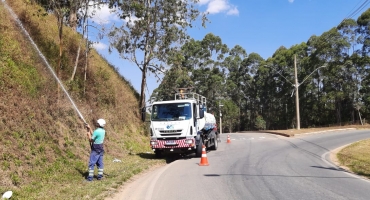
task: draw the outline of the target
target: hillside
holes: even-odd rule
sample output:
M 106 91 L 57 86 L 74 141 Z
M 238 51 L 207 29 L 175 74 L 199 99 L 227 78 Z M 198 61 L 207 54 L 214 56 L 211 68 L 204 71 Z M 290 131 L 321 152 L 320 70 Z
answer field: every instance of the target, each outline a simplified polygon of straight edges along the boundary
M 78 47 L 81 41 L 81 36 L 67 27 L 63 30 L 63 45 L 62 68 L 58 70 L 58 75 L 85 120 L 92 126 L 99 117 L 107 120 L 107 130 L 105 162 L 105 180 L 100 182 L 96 181 L 90 184 L 82 183 L 86 174 L 89 154 L 90 150 L 83 122 L 67 97 L 59 86 L 46 65 L 29 40 L 1 2 L 0 7 L 0 87 L 1 91 L 0 100 L 0 174 L 1 178 L 0 189 L 1 194 L 8 190 L 13 190 L 13 199 L 101 199 L 110 192 L 132 176 L 152 165 L 161 164 L 165 161 L 152 159 L 148 142 L 148 136 L 145 130 L 145 124 L 140 121 L 140 115 L 138 105 L 138 94 L 128 82 L 117 73 L 115 67 L 111 65 L 93 50 L 89 54 L 85 82 L 85 56 L 80 56 L 76 76 L 71 80 L 72 73 Z M 22 0 L 5 1 L 21 20 L 23 25 L 55 71 L 58 62 L 59 48 L 58 32 L 56 19 L 51 15 L 44 16 L 38 15 L 40 7 Z M 123 162 L 112 162 L 114 158 Z M 86 52 L 83 45 L 80 52 Z

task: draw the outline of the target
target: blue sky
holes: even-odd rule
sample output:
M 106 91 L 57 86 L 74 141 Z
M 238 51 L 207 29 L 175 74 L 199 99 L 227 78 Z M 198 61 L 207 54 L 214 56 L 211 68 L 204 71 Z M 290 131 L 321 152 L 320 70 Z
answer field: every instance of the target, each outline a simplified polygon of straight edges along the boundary
M 325 32 L 336 26 L 345 18 L 351 18 L 357 20 L 357 17 L 368 8 L 370 3 L 364 3 L 368 0 L 200 0 L 199 5 L 200 11 L 209 13 L 208 17 L 210 21 L 205 28 L 198 26 L 189 30 L 190 36 L 197 40 L 202 40 L 206 34 L 211 33 L 220 37 L 223 43 L 230 48 L 240 44 L 249 54 L 253 52 L 257 53 L 265 59 L 272 56 L 275 51 L 281 46 L 289 47 L 306 41 L 313 35 L 320 35 Z M 95 47 L 109 62 L 117 67 L 121 75 L 133 85 L 136 90 L 140 93 L 141 79 L 141 72 L 137 66 L 119 58 L 118 54 L 113 52 L 110 55 L 107 50 L 108 44 L 106 40 L 97 40 L 92 33 L 88 39 L 98 41 Z M 97 13 L 93 19 L 96 24 L 109 25 L 120 22 L 114 15 L 110 14 L 108 8 L 104 8 Z M 148 75 L 146 96 L 149 97 L 154 89 L 158 87 L 159 83 L 153 75 Z M 352 15 L 363 3 L 366 5 L 357 12 Z

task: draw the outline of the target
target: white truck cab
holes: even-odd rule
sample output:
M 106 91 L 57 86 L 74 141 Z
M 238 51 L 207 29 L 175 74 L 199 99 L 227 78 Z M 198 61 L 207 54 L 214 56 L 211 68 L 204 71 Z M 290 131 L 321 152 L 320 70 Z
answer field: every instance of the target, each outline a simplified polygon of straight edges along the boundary
M 186 154 L 195 152 L 197 157 L 201 157 L 202 146 L 204 145 L 208 148 L 210 147 L 216 151 L 218 145 L 216 123 L 215 118 L 213 115 L 206 112 L 206 98 L 195 93 L 175 93 L 175 100 L 167 101 L 159 101 L 151 103 L 150 133 L 151 139 L 150 144 L 157 157 L 159 157 L 164 153 L 181 153 Z

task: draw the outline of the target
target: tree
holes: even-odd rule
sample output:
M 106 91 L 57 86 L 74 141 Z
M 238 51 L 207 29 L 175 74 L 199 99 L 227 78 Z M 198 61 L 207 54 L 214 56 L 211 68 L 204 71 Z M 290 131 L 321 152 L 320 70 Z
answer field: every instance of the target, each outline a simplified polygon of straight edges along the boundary
M 262 116 L 258 115 L 256 119 L 255 126 L 256 129 L 259 130 L 265 130 L 266 128 L 266 123 Z
M 222 109 L 222 121 L 223 129 L 228 129 L 229 132 L 232 132 L 236 127 L 238 123 L 238 107 L 233 101 L 229 100 L 222 100 L 222 104 L 224 105 Z
M 242 101 L 244 95 L 243 94 L 244 90 L 242 88 L 245 84 L 246 83 L 243 79 L 244 77 L 249 75 L 247 67 L 243 62 L 247 58 L 247 54 L 246 51 L 240 46 L 238 45 L 231 49 L 228 57 L 226 57 L 223 63 L 227 68 L 229 72 L 227 77 L 226 84 L 228 93 L 231 98 L 238 107 L 238 119 L 239 119 L 237 128 L 238 132 L 240 129 L 241 107 L 241 99 Z
M 110 2 L 110 6 L 119 8 L 119 16 L 125 23 L 120 27 L 114 27 L 109 33 L 109 37 L 112 48 L 116 49 L 122 58 L 132 61 L 142 72 L 141 94 L 140 101 L 140 107 L 145 107 L 145 95 L 146 79 L 148 71 L 153 73 L 159 78 L 159 73 L 163 73 L 165 69 L 164 65 L 171 56 L 179 50 L 179 45 L 184 43 L 188 38 L 186 31 L 188 27 L 192 27 L 192 24 L 200 17 L 200 12 L 196 9 L 195 4 L 197 0 L 182 1 L 174 0 L 115 0 Z M 202 18 L 202 26 L 206 20 L 205 14 Z

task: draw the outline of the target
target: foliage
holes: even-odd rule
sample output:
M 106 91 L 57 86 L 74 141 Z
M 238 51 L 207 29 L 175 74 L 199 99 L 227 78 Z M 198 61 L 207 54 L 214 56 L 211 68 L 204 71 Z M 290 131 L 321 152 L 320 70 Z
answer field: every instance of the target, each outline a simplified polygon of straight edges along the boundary
M 266 128 L 266 123 L 262 116 L 258 115 L 260 116 L 257 116 L 255 124 L 255 128 L 258 130 L 265 130 Z
M 73 81 L 69 77 L 73 70 L 73 65 L 80 35 L 69 29 L 63 29 L 64 47 L 68 47 L 68 51 L 64 49 L 62 56 L 62 66 L 60 70 L 60 81 L 67 86 L 66 89 L 87 122 L 92 125 L 97 118 L 105 118 L 108 123 L 106 127 L 107 133 L 105 144 L 105 167 L 106 179 L 102 182 L 97 182 L 90 184 L 83 183 L 86 174 L 88 157 L 90 150 L 83 123 L 67 98 L 67 94 L 62 94 L 58 100 L 55 90 L 57 82 L 52 75 L 48 67 L 26 37 L 1 2 L 0 5 L 0 87 L 4 95 L 0 95 L 0 143 L 0 174 L 1 178 L 0 191 L 12 190 L 14 199 L 104 199 L 108 194 L 105 188 L 116 188 L 131 177 L 153 165 L 163 164 L 166 160 L 156 160 L 153 153 L 145 153 L 151 150 L 147 145 L 148 139 L 144 124 L 140 121 L 137 94 L 123 77 L 119 75 L 116 69 L 99 56 L 94 50 L 89 58 L 90 66 L 87 70 L 87 78 L 84 83 L 84 70 L 79 68 Z M 53 15 L 46 15 L 42 18 L 32 14 L 43 8 L 35 4 L 26 4 L 24 0 L 5 1 L 18 16 L 23 25 L 50 65 L 52 69 L 56 69 L 59 54 L 57 21 Z M 125 161 L 121 163 L 110 162 L 115 158 Z
M 196 0 L 185 1 L 169 0 L 148 0 L 144 1 L 130 0 L 123 1 L 117 0 L 109 1 L 111 8 L 116 7 L 119 9 L 118 15 L 124 22 L 121 27 L 113 27 L 108 34 L 111 42 L 111 47 L 116 49 L 122 58 L 127 59 L 135 63 L 142 72 L 142 79 L 140 101 L 140 107 L 145 106 L 145 96 L 146 78 L 148 71 L 154 73 L 159 79 L 159 74 L 164 72 L 164 68 L 163 64 L 169 61 L 169 57 L 177 55 L 178 48 L 178 44 L 182 44 L 188 37 L 186 32 L 187 28 L 191 26 L 198 17 L 200 13 L 195 6 Z M 203 21 L 205 20 L 203 15 Z
M 355 124 L 370 117 L 370 54 L 370 33 L 368 26 L 370 19 L 370 9 L 362 14 L 357 20 L 349 19 L 342 21 L 338 26 L 331 29 L 318 36 L 314 34 L 305 42 L 288 47 L 280 46 L 271 57 L 265 60 L 256 53 L 248 54 L 241 46 L 237 45 L 230 49 L 222 43 L 221 38 L 210 33 L 199 41 L 191 39 L 184 44 L 181 49 L 181 58 L 172 60 L 182 61 L 181 67 L 175 62 L 169 65 L 173 68 L 165 76 L 162 82 L 153 95 L 169 94 L 173 87 L 193 87 L 193 91 L 201 94 L 207 97 L 208 107 L 218 115 L 219 111 L 218 102 L 222 99 L 233 102 L 237 109 L 224 107 L 223 112 L 227 113 L 230 108 L 230 131 L 236 131 L 260 129 L 286 129 L 296 127 L 295 90 L 294 57 L 297 56 L 297 78 L 299 86 L 299 96 L 301 127 L 318 127 L 330 124 Z M 180 74 L 172 73 L 176 69 L 180 69 L 189 74 L 190 80 L 181 84 L 171 84 L 180 77 Z M 227 119 L 226 113 L 223 118 Z

